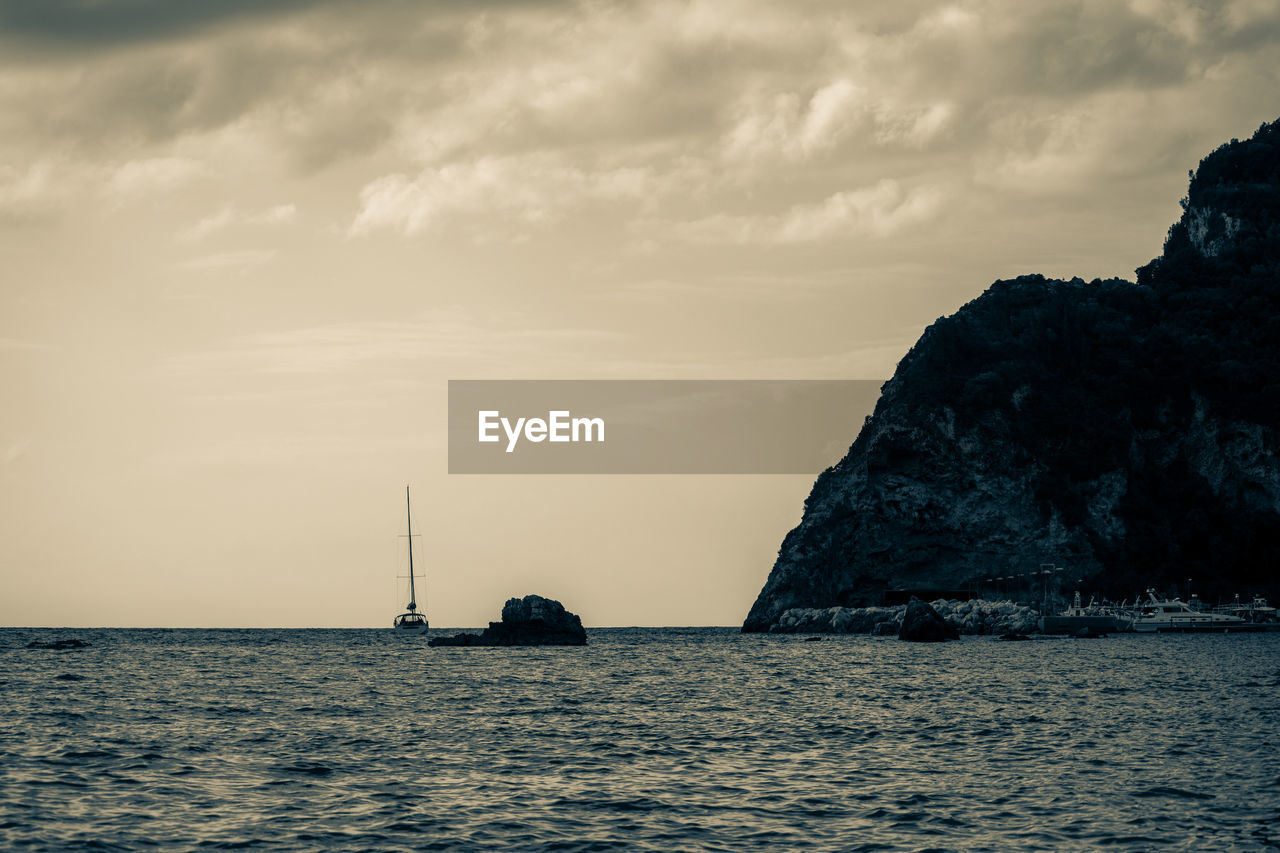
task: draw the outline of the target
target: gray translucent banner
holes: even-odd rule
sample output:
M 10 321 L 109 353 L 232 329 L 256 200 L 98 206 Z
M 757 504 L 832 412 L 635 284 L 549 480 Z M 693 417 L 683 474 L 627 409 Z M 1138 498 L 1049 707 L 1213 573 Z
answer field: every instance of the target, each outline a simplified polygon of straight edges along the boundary
M 881 380 L 450 380 L 449 385 L 449 472 L 453 474 L 817 474 L 843 457 L 878 400 Z

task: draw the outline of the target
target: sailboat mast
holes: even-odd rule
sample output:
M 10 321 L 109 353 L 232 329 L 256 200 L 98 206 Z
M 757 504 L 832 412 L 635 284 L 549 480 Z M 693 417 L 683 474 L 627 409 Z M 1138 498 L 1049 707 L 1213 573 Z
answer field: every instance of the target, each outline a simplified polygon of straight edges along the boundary
M 411 593 L 411 599 L 408 606 L 409 611 L 416 611 L 416 592 L 414 578 L 414 573 L 412 547 L 412 529 L 409 490 L 409 486 L 406 484 L 406 510 L 408 522 L 409 566 L 409 574 Z

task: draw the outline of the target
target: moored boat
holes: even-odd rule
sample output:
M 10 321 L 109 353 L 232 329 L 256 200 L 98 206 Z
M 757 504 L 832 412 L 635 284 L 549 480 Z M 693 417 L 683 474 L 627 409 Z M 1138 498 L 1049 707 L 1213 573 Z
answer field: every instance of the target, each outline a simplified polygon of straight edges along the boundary
M 413 537 L 409 490 L 406 485 L 406 511 L 408 519 L 408 539 L 410 599 L 404 612 L 394 618 L 393 626 L 396 630 L 403 631 L 425 632 L 428 628 L 428 621 L 425 613 L 417 611 L 416 592 L 412 544 Z
M 1238 593 L 1233 603 L 1216 607 L 1213 612 L 1238 616 L 1253 625 L 1273 629 L 1278 626 L 1277 608 L 1270 606 L 1265 598 L 1259 595 L 1255 595 L 1250 602 L 1242 602 Z
M 1081 594 L 1077 591 L 1074 595 L 1073 606 L 1056 615 L 1045 614 L 1040 621 L 1040 631 L 1045 634 L 1065 634 L 1088 637 L 1102 636 L 1110 633 L 1131 630 L 1131 621 L 1123 615 L 1107 609 L 1095 606 L 1092 600 L 1087 608 L 1081 605 Z
M 1140 633 L 1236 631 L 1254 629 L 1244 618 L 1230 613 L 1198 611 L 1180 599 L 1159 598 L 1153 589 L 1147 589 L 1147 601 L 1138 603 L 1132 611 L 1133 621 L 1133 631 Z

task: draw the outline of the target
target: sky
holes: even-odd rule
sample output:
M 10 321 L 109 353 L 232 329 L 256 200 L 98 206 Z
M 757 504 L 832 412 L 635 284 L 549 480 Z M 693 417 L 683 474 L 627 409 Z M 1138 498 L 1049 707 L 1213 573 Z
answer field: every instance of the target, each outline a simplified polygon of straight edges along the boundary
M 415 556 L 433 626 L 477 626 L 497 617 L 506 597 L 535 593 L 559 599 L 589 625 L 740 625 L 813 481 L 809 476 L 449 476 L 445 434 L 448 379 L 886 379 L 926 325 L 976 297 L 995 279 L 1036 272 L 1060 277 L 1125 277 L 1158 253 L 1194 165 L 1214 147 L 1280 116 L 1280 4 L 1266 0 L 1085 2 L 556 2 L 0 0 L 0 625 L 386 627 L 404 603 L 404 484 L 414 487 Z

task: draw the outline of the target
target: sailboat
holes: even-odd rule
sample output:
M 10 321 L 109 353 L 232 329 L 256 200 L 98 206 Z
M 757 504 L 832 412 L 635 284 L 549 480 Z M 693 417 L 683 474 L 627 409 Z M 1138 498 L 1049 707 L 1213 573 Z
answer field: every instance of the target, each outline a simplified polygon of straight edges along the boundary
M 428 621 L 425 613 L 418 612 L 416 598 L 416 591 L 412 549 L 412 526 L 410 506 L 409 487 L 406 485 L 406 511 L 408 519 L 409 564 L 410 598 L 405 612 L 395 617 L 393 627 L 398 630 L 425 632 L 428 627 Z

